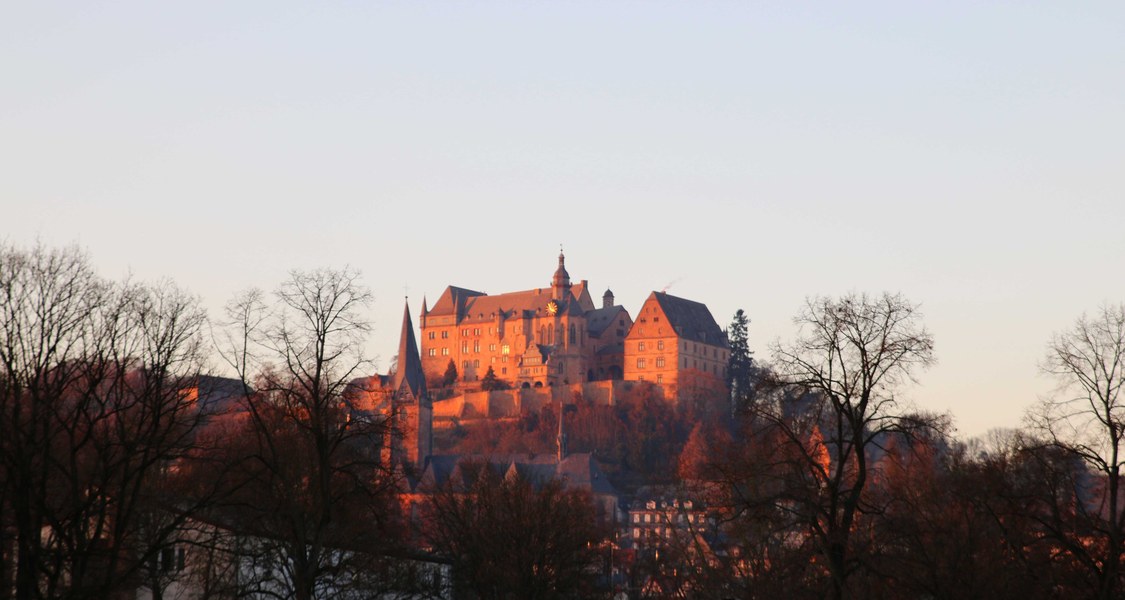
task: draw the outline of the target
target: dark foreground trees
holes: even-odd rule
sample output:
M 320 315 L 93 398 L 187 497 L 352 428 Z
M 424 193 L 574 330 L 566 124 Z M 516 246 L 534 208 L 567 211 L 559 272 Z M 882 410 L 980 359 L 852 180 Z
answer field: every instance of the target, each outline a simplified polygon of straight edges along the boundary
M 426 511 L 427 533 L 434 548 L 452 560 L 456 585 L 472 597 L 484 599 L 539 599 L 580 597 L 590 595 L 601 564 L 601 544 L 609 534 L 596 524 L 596 514 L 588 494 L 567 489 L 557 480 L 535 483 L 513 473 L 506 476 L 487 463 L 475 463 L 465 467 L 467 485 L 451 485 L 433 493 Z
M 204 316 L 195 299 L 170 284 L 109 283 L 96 275 L 85 255 L 74 249 L 55 250 L 39 247 L 28 250 L 0 245 L 0 525 L 5 549 L 0 570 L 0 594 L 21 597 L 106 597 L 129 588 L 173 540 L 179 526 L 206 498 L 185 498 L 179 469 L 194 460 L 204 460 L 193 436 L 199 424 L 208 417 L 206 404 L 188 390 L 195 389 L 202 359 L 200 351 Z
M 231 500 L 224 515 L 259 539 L 243 553 L 242 560 L 254 568 L 242 591 L 306 600 L 321 595 L 377 591 L 369 579 L 359 576 L 372 570 L 371 559 L 396 549 L 395 474 L 379 458 L 379 450 L 387 436 L 385 419 L 352 406 L 347 385 L 368 371 L 369 363 L 361 356 L 362 341 L 370 326 L 362 315 L 371 298 L 353 270 L 295 272 L 277 289 L 271 304 L 261 292 L 247 291 L 229 305 L 225 328 L 223 355 L 242 380 L 244 417 L 227 451 L 240 466 L 231 481 Z
M 1070 501 L 1060 507 L 1056 501 L 1052 519 L 1044 519 L 1044 526 L 1088 574 L 1091 595 L 1100 598 L 1117 598 L 1124 592 L 1122 560 L 1125 549 L 1125 500 L 1122 496 L 1122 468 L 1125 463 L 1125 400 L 1122 390 L 1125 385 L 1125 304 L 1105 305 L 1092 316 L 1083 315 L 1069 330 L 1056 334 L 1050 343 L 1042 371 L 1055 377 L 1060 386 L 1032 419 L 1052 447 L 1085 465 L 1092 475 L 1074 482 L 1064 499 Z
M 815 407 L 796 420 L 785 415 L 786 406 L 760 407 L 758 415 L 777 427 L 775 434 L 792 448 L 788 454 L 796 459 L 794 466 L 802 471 L 802 491 L 786 493 L 789 510 L 805 521 L 806 532 L 818 547 L 831 579 L 830 596 L 837 598 L 851 595 L 848 584 L 849 577 L 863 566 L 861 539 L 853 539 L 858 519 L 866 508 L 865 491 L 870 483 L 872 453 L 888 434 L 901 433 L 919 425 L 901 411 L 897 394 L 902 385 L 913 380 L 915 373 L 933 362 L 933 339 L 922 325 L 917 307 L 899 295 L 885 294 L 876 297 L 852 294 L 837 299 L 819 298 L 810 300 L 795 320 L 801 333 L 794 343 L 774 347 L 777 375 L 787 394 L 811 398 Z

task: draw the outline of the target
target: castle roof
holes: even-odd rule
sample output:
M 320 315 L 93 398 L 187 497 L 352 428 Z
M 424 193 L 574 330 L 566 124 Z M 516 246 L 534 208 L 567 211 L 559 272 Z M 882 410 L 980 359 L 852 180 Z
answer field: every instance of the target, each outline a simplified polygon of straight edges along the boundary
M 444 316 L 445 315 L 458 315 L 462 313 L 465 302 L 468 298 L 485 295 L 485 293 L 453 286 L 448 286 L 431 309 L 428 311 L 427 316 L 434 315 Z
M 492 295 L 456 287 L 448 286 L 427 316 L 446 316 L 455 315 L 457 322 L 479 323 L 495 321 L 499 315 L 507 319 L 520 318 L 527 314 L 531 316 L 538 314 L 545 315 L 545 307 L 553 297 L 551 288 L 543 288 Z M 570 287 L 570 295 L 560 300 L 564 314 L 581 315 L 593 308 L 587 289 L 588 284 L 584 281 Z
M 682 339 L 703 343 L 724 348 L 728 347 L 728 342 L 726 336 L 721 329 L 705 304 L 655 291 L 650 294 L 649 299 L 655 299 L 670 324 Z
M 628 317 L 628 314 L 623 306 L 615 305 L 590 311 L 586 313 L 587 321 L 587 329 L 590 335 L 594 337 L 600 337 L 604 331 L 614 324 L 618 320 L 621 313 Z

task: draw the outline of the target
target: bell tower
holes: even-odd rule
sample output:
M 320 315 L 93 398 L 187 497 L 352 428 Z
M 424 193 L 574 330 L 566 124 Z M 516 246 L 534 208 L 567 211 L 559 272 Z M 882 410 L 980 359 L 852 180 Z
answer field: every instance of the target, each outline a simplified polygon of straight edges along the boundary
M 569 297 L 571 285 L 569 274 L 565 267 L 565 256 L 560 246 L 560 253 L 558 257 L 558 266 L 552 278 L 552 297 L 557 300 L 562 300 Z

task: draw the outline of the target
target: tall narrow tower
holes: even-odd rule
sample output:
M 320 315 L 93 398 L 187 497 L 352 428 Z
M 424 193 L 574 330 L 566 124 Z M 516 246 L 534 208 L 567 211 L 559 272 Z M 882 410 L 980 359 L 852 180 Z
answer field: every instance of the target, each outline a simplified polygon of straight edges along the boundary
M 567 298 L 570 294 L 571 284 L 569 275 L 565 268 L 565 257 L 561 249 L 558 258 L 558 266 L 552 278 L 552 297 L 557 300 L 561 300 Z
M 396 370 L 391 381 L 393 422 L 398 430 L 392 432 L 392 460 L 396 464 L 410 464 L 420 471 L 432 452 L 432 402 L 428 394 L 418 346 L 415 339 L 408 303 L 405 307 Z

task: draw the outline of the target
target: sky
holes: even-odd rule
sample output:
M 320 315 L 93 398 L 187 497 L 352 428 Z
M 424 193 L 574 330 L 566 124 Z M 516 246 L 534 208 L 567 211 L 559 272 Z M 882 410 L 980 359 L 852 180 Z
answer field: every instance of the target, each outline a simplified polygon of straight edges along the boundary
M 0 6 L 0 239 L 22 246 L 78 244 L 108 278 L 169 279 L 199 296 L 214 317 L 232 294 L 249 287 L 273 289 L 294 269 L 359 268 L 374 296 L 369 353 L 382 371 L 396 352 L 404 295 L 415 313 L 449 284 L 494 293 L 548 286 L 561 243 L 572 280 L 588 279 L 596 298 L 607 288 L 633 313 L 653 289 L 704 302 L 723 327 L 739 307 L 747 311 L 755 358 L 768 363 L 771 343 L 794 336 L 793 318 L 809 296 L 896 292 L 919 304 L 939 361 L 902 393 L 918 409 L 952 414 L 961 437 L 1022 425 L 1025 411 L 1055 388 L 1038 370 L 1051 335 L 1103 304 L 1125 300 L 1125 2 L 453 2 L 314 2 L 11 2 Z

